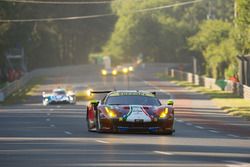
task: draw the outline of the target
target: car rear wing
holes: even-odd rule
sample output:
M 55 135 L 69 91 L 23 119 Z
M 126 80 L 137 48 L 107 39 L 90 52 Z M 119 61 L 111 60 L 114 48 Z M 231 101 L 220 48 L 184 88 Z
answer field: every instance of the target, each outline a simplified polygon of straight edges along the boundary
M 113 92 L 110 90 L 96 90 L 88 89 L 86 92 L 87 96 L 92 96 L 94 94 L 107 94 Z
M 95 94 L 101 94 L 114 92 L 110 90 L 100 90 L 98 91 L 90 91 L 90 93 Z M 154 95 L 156 95 L 156 93 L 154 90 L 153 92 L 149 92 L 152 93 Z
M 107 94 L 113 92 L 112 90 L 87 90 L 87 94 L 90 96 L 94 94 Z M 149 91 L 149 93 L 151 93 L 155 96 L 156 96 L 156 92 L 154 91 Z M 140 92 L 138 89 L 137 92 Z
M 155 96 L 156 96 L 156 92 L 150 92 Z
M 49 95 L 51 94 L 46 94 L 46 92 L 42 92 L 42 96 L 45 97 L 51 96 Z
M 107 90 L 101 90 L 97 91 L 90 91 L 91 94 L 104 94 L 107 93 L 105 94 L 110 93 L 113 91 Z

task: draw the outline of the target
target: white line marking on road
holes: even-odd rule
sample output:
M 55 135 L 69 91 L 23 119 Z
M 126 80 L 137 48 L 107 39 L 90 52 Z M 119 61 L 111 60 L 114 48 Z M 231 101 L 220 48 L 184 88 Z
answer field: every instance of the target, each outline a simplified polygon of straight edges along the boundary
M 229 163 L 231 163 L 225 166 L 229 167 L 249 167 L 250 165 L 250 163 L 246 163 L 237 161 L 225 161 L 223 162 Z
M 173 153 L 160 151 L 152 151 L 157 154 L 169 155 L 173 155 Z
M 50 116 L 50 113 L 47 113 L 47 116 Z
M 55 125 L 53 124 L 51 124 L 50 127 L 55 127 Z
M 64 131 L 64 133 L 68 135 L 72 135 L 72 133 L 68 131 Z
M 42 108 L 35 108 L 37 109 L 31 108 L 25 108 L 21 109 L 0 109 L 3 111 L 10 111 L 14 112 L 23 111 L 27 112 L 36 111 L 36 112 L 39 111 L 48 111 L 48 109 Z M 55 111 L 84 111 L 87 109 L 72 108 L 61 108 L 61 106 L 58 106 L 60 107 L 54 110 Z
M 47 118 L 46 121 L 49 122 L 50 120 L 50 118 Z
M 231 134 L 226 135 L 230 137 L 238 138 L 239 136 Z
M 191 123 L 186 123 L 186 125 L 190 126 L 194 125 Z
M 204 127 L 198 126 L 194 126 L 199 129 L 204 129 Z
M 49 111 L 54 111 L 54 109 L 50 109 Z
M 177 120 L 176 121 L 181 123 L 185 121 L 179 119 Z
M 60 108 L 62 107 L 58 105 L 58 106 L 55 107 Z
M 95 140 L 100 143 L 108 144 L 109 142 L 101 140 Z
M 217 131 L 213 130 L 209 130 L 209 132 L 216 133 L 220 133 Z

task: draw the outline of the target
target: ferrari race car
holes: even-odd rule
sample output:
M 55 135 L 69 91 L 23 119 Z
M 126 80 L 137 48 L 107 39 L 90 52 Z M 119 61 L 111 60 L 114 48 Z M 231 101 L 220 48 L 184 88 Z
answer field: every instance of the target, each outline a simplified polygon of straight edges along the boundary
M 60 89 L 54 89 L 51 94 L 45 94 L 47 93 L 43 92 L 43 105 L 54 104 L 75 104 L 76 102 L 76 97 L 74 93 L 70 91 L 68 91 L 67 93 L 65 89 L 58 88 Z
M 88 129 L 89 131 L 106 132 L 137 132 L 146 131 L 152 133 L 172 134 L 175 130 L 174 129 L 174 115 L 173 100 L 168 100 L 168 105 L 162 105 L 158 98 L 155 96 L 155 92 L 139 91 L 135 91 L 129 90 L 127 91 L 121 90 L 119 91 L 92 91 L 93 94 L 98 93 L 104 93 L 108 94 L 100 101 L 96 100 L 91 101 L 87 107 L 87 115 L 86 117 Z

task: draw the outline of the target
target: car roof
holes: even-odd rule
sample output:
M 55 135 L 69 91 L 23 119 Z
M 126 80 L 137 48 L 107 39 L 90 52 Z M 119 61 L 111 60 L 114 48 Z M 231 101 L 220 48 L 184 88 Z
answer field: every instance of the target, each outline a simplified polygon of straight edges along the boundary
M 56 88 L 58 89 L 53 89 L 53 92 L 65 91 L 67 90 L 60 88 Z

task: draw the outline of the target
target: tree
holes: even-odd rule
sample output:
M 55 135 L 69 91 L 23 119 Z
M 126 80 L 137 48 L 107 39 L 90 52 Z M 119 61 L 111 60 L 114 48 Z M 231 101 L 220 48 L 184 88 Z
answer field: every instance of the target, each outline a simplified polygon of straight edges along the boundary
M 236 29 L 233 36 L 236 42 L 236 45 L 241 54 L 249 54 L 250 52 L 250 11 L 250 1 L 248 0 L 236 0 L 237 7 L 236 12 L 237 14 L 235 22 L 236 22 Z
M 105 54 L 113 56 L 116 60 L 130 60 L 134 57 L 142 53 L 147 61 L 167 62 L 172 61 L 176 62 L 178 61 L 187 62 L 191 60 L 191 56 L 196 53 L 188 49 L 187 39 L 198 31 L 198 26 L 202 20 L 207 19 L 208 9 L 208 2 L 197 3 L 188 5 L 147 12 L 142 12 L 143 8 L 144 9 L 179 3 L 177 2 L 184 2 L 180 0 L 165 0 L 143 1 L 137 1 L 131 0 L 121 1 L 117 0 L 112 3 L 112 10 L 118 16 L 118 20 L 116 24 L 113 32 L 109 40 L 103 48 Z M 212 1 L 214 18 L 218 18 L 228 20 L 232 20 L 233 14 L 233 0 L 220 0 L 216 1 Z M 224 9 L 225 5 L 229 8 Z M 134 12 L 139 10 L 140 12 Z
M 132 59 L 136 56 L 142 53 L 147 61 L 178 61 L 178 56 L 181 57 L 181 52 L 185 47 L 184 36 L 179 35 L 186 31 L 181 30 L 186 27 L 182 24 L 178 24 L 178 21 L 170 16 L 168 11 L 144 12 L 139 13 L 135 13 L 132 11 L 169 4 L 172 0 L 165 1 L 167 0 L 145 1 L 141 2 L 128 0 L 129 1 L 114 1 L 112 5 L 112 9 L 119 17 L 114 30 L 110 39 L 104 47 L 104 54 L 110 55 L 114 58 L 118 60 L 126 60 L 128 61 Z
M 16 43 L 25 49 L 25 55 L 28 61 L 28 66 L 30 70 L 36 68 L 60 65 L 81 64 L 88 62 L 88 54 L 96 51 L 100 51 L 102 46 L 109 36 L 112 31 L 116 17 L 108 17 L 104 18 L 98 18 L 87 20 L 57 21 L 51 22 L 52 21 L 44 22 L 20 23 L 0 24 L 0 55 L 1 65 L 3 62 L 3 53 L 10 48 L 16 47 Z M 3 20 L 14 19 L 47 18 L 93 15 L 95 14 L 110 13 L 110 8 L 109 4 L 89 5 L 64 5 L 42 4 L 18 3 L 0 1 L 0 18 Z
M 225 76 L 225 71 L 230 68 L 230 69 L 234 69 L 230 66 L 235 66 L 237 51 L 235 47 L 235 44 L 231 37 L 231 31 L 233 28 L 233 24 L 219 20 L 207 20 L 209 21 L 204 21 L 199 27 L 199 29 L 198 33 L 194 36 L 189 38 L 189 42 L 191 49 L 199 52 L 203 55 L 206 62 L 206 74 L 215 78 L 224 78 Z M 237 71 L 232 71 L 235 72 Z

